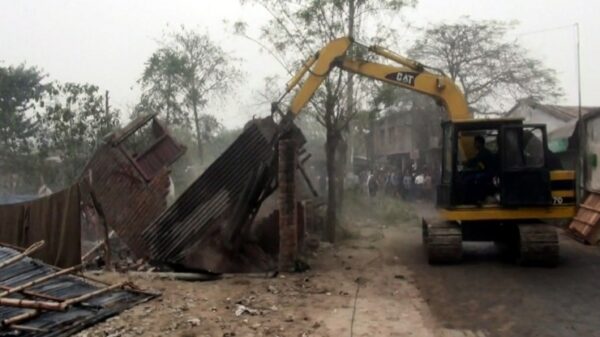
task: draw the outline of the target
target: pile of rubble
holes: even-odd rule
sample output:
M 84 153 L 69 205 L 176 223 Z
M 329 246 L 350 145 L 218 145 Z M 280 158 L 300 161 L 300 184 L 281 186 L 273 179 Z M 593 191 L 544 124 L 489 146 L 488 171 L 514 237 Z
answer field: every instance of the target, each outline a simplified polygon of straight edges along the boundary
M 270 118 L 254 120 L 247 125 L 241 135 L 171 206 L 166 205 L 170 182 L 168 167 L 184 153 L 185 147 L 176 141 L 154 115 L 139 117 L 124 128 L 109 135 L 86 166 L 78 182 L 61 192 L 24 203 L 0 206 L 0 216 L 6 220 L 0 226 L 0 242 L 23 248 L 42 238 L 47 244 L 38 262 L 27 257 L 19 263 L 51 275 L 48 279 L 64 281 L 64 286 L 90 283 L 90 279 L 77 279 L 69 274 L 80 269 L 102 269 L 120 272 L 150 274 L 191 280 L 213 279 L 215 275 L 228 273 L 274 272 L 285 266 L 285 270 L 303 270 L 308 267 L 298 259 L 299 252 L 304 246 L 307 228 L 315 228 L 314 204 L 311 200 L 316 194 L 301 165 L 311 156 L 298 159 L 302 152 L 298 149 L 305 141 L 300 131 L 292 125 L 287 125 L 285 131 Z M 55 307 L 64 310 L 89 310 L 86 306 L 97 299 L 108 303 L 103 293 L 114 295 L 116 304 L 111 304 L 110 313 L 102 314 L 102 304 L 94 312 L 94 318 L 75 323 L 79 327 L 100 320 L 152 296 L 140 292 L 127 283 L 95 288 L 89 284 L 88 292 L 73 294 L 68 291 L 48 302 L 28 298 L 33 295 L 48 300 L 50 295 L 34 295 L 20 291 L 45 283 L 47 279 L 14 281 L 9 273 L 2 273 L 8 295 L 27 297 L 16 301 L 25 311 L 1 310 L 4 326 L 16 331 L 56 332 L 55 326 L 63 326 L 60 331 L 72 329 L 57 316 L 52 318 L 55 325 L 39 327 L 35 319 L 22 326 L 20 322 L 37 317 L 46 317 Z M 259 315 L 273 308 L 254 309 L 250 298 L 235 304 L 236 316 Z M 296 171 L 302 172 L 310 196 L 309 200 L 297 199 Z M 14 302 L 0 294 L 0 309 Z M 108 335 L 123 335 L 121 326 Z M 271 204 L 258 215 L 263 203 Z M 279 187 L 278 199 L 272 193 Z M 143 334 L 137 330 L 125 334 Z M 188 324 L 198 324 L 193 317 Z M 65 269 L 57 270 L 51 264 Z M 38 228 L 32 231 L 25 228 Z

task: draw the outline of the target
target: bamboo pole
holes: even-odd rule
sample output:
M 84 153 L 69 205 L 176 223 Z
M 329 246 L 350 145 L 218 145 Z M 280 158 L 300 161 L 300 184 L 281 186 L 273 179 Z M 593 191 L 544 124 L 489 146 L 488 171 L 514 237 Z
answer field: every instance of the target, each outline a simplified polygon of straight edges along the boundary
M 9 327 L 16 330 L 19 330 L 31 332 L 49 332 L 49 330 L 48 329 L 44 329 L 28 326 L 22 325 L 18 325 L 14 324 Z
M 82 268 L 84 264 L 79 265 L 64 269 L 54 273 L 46 275 L 42 277 L 23 284 L 2 292 L 0 294 L 0 298 L 4 297 L 13 293 L 15 293 L 52 279 L 62 275 L 72 273 L 72 272 Z
M 35 243 L 30 246 L 24 251 L 23 252 L 8 259 L 0 263 L 0 269 L 7 266 L 19 261 L 27 256 L 28 256 L 41 248 L 45 245 L 45 242 L 46 241 L 42 240 Z
M 2 326 L 9 326 L 16 323 L 35 317 L 39 312 L 38 310 L 34 310 L 26 312 L 12 317 L 4 320 L 2 322 Z
M 61 301 L 63 300 L 57 297 L 48 295 L 33 291 L 27 290 L 23 290 L 22 293 L 29 296 L 42 298 L 47 300 L 54 301 Z M 12 288 L 2 285 L 0 285 L 0 289 L 3 290 L 11 290 Z
M 45 301 L 40 301 L 23 299 L 11 298 L 0 298 L 0 305 L 4 306 L 21 308 L 34 309 L 39 309 L 55 311 L 61 311 L 61 304 L 63 304 L 59 302 Z
M 62 311 L 66 310 L 70 306 L 111 290 L 125 286 L 129 282 L 123 282 L 107 287 L 66 300 L 62 302 L 43 301 L 9 298 L 0 298 L 0 305 L 15 307 L 41 310 Z
M 71 299 L 68 299 L 60 304 L 63 311 L 71 305 L 81 302 L 98 295 L 118 288 L 122 288 L 130 283 L 125 281 L 103 288 L 97 290 Z

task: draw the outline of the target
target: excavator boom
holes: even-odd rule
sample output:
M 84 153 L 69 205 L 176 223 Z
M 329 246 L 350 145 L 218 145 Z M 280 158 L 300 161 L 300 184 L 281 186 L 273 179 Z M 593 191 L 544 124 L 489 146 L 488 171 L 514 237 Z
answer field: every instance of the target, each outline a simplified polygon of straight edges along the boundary
M 367 49 L 373 53 L 400 65 L 390 65 L 354 58 L 347 55 L 351 47 L 355 44 L 351 38 L 343 37 L 332 41 L 325 46 L 316 54 L 309 59 L 287 85 L 287 93 L 297 86 L 307 73 L 310 73 L 300 87 L 289 107 L 289 112 L 293 117 L 297 116 L 306 105 L 333 68 L 337 67 L 346 71 L 360 75 L 425 94 L 432 97 L 445 107 L 451 120 L 463 120 L 472 118 L 463 94 L 453 81 L 442 74 L 437 74 L 429 71 L 419 63 L 378 46 L 372 46 Z

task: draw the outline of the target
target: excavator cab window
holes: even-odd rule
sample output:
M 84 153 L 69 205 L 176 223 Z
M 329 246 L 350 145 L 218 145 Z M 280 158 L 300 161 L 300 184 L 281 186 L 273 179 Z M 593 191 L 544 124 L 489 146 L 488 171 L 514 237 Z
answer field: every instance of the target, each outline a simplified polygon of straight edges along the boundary
M 521 126 L 503 126 L 501 132 L 502 164 L 500 177 L 501 195 L 502 204 L 506 206 L 523 206 L 546 205 L 551 204 L 550 172 L 546 158 L 548 154 L 547 147 L 546 131 L 544 125 L 523 125 Z
M 513 127 L 506 128 L 504 137 L 505 141 L 504 164 L 506 170 L 518 170 L 530 168 L 534 169 L 543 167 L 545 162 L 544 139 L 542 129 L 533 127 Z

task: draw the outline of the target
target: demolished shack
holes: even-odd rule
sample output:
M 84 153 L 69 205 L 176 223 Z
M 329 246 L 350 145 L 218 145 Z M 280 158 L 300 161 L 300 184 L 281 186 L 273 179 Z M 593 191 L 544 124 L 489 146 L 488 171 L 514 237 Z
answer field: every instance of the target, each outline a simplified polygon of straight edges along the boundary
M 1 239 L 10 245 L 25 246 L 36 240 L 45 240 L 52 253 L 41 259 L 47 263 L 67 267 L 79 264 L 82 259 L 81 242 L 72 238 L 91 237 L 104 243 L 94 243 L 92 250 L 84 249 L 85 260 L 106 245 L 104 263 L 111 264 L 111 237 L 123 243 L 136 261 L 146 260 L 156 266 L 178 271 L 199 271 L 215 273 L 267 271 L 277 269 L 278 231 L 277 213 L 272 201 L 262 210 L 263 218 L 254 221 L 261 205 L 277 188 L 277 144 L 283 134 L 294 139 L 299 148 L 306 142 L 300 130 L 292 122 L 280 126 L 270 117 L 249 121 L 241 135 L 183 193 L 171 206 L 167 208 L 167 196 L 170 186 L 169 167 L 185 152 L 185 147 L 175 140 L 153 114 L 139 117 L 123 128 L 108 135 L 87 164 L 78 182 L 65 191 L 32 201 L 32 206 L 14 208 L 9 219 L 25 219 L 22 226 L 17 220 L 0 224 L 0 233 L 8 233 Z M 47 212 L 35 217 L 20 215 L 34 208 L 38 205 Z M 32 218 L 38 223 L 35 236 L 28 231 Z M 64 198 L 74 198 L 65 206 L 43 206 L 49 204 L 64 205 Z M 298 212 L 299 223 L 311 216 Z M 304 225 L 300 224 L 297 238 L 303 238 Z M 306 174 L 298 162 L 298 168 L 307 180 Z
M 185 147 L 178 143 L 158 120 L 155 114 L 138 117 L 122 129 L 116 131 L 107 136 L 104 143 L 98 148 L 86 166 L 77 182 L 62 191 L 30 201 L 0 206 L 0 242 L 19 247 L 24 247 L 40 240 L 46 241 L 46 248 L 42 251 L 37 252 L 34 256 L 49 264 L 61 267 L 70 267 L 81 263 L 81 235 L 92 228 L 106 232 L 104 236 L 108 237 L 109 227 L 113 228 L 121 239 L 137 252 L 143 253 L 145 250 L 139 233 L 167 208 L 166 197 L 169 190 L 169 172 L 167 167 L 177 160 L 185 151 Z

